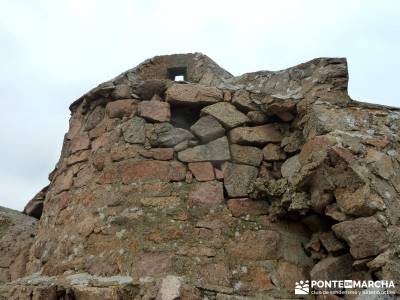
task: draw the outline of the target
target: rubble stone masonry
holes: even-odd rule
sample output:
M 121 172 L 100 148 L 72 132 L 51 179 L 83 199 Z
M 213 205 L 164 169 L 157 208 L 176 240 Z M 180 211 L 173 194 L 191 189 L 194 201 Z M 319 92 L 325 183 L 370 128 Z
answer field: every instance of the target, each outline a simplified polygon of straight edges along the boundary
M 354 101 L 347 95 L 348 73 L 346 60 L 341 58 L 319 58 L 282 71 L 261 71 L 234 77 L 202 53 L 154 57 L 91 90 L 72 104 L 69 130 L 65 136 L 60 159 L 49 177 L 50 183 L 25 208 L 25 214 L 0 215 L 0 294 L 6 299 L 151 299 L 161 300 L 188 299 L 246 300 L 255 299 L 294 299 L 295 281 L 314 279 L 394 280 L 400 293 L 400 109 Z M 176 75 L 184 75 L 184 81 L 173 81 Z

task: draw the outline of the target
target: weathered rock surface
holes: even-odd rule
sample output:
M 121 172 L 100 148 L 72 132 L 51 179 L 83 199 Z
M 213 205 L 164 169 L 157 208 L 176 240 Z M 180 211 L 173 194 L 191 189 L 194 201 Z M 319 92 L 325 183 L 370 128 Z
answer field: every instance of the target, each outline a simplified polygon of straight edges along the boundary
M 131 94 L 131 89 L 129 85 L 125 84 L 117 84 L 119 85 L 115 85 L 115 87 L 112 92 L 111 97 L 114 99 L 125 99 L 130 98 Z
M 24 215 L 19 212 L 2 207 L 0 207 L 0 276 L 0 284 L 14 280 L 24 276 L 28 273 L 27 266 L 29 259 L 29 251 L 37 232 L 37 220 L 32 217 Z
M 153 101 L 143 101 L 138 104 L 138 115 L 150 121 L 159 122 L 166 122 L 170 121 L 171 114 L 170 111 L 170 107 L 168 103 L 157 101 L 151 100 Z
M 162 123 L 154 126 L 156 127 L 154 129 L 156 138 L 150 142 L 155 146 L 169 147 L 173 147 L 183 142 L 194 138 L 193 134 L 189 131 L 181 128 L 176 128 L 168 123 Z
M 206 181 L 213 180 L 214 178 L 214 169 L 213 165 L 209 162 L 198 162 L 196 163 L 189 163 L 188 166 L 189 170 L 193 173 L 194 177 L 199 181 Z
M 218 161 L 223 161 L 231 159 L 228 141 L 226 137 L 222 137 L 203 145 L 199 145 L 192 148 L 187 149 L 178 153 L 178 158 L 180 161 L 187 162 Z
M 228 251 L 235 258 L 242 260 L 261 260 L 278 259 L 280 255 L 278 251 L 280 246 L 280 237 L 278 233 L 274 231 L 264 230 L 258 231 L 246 231 L 242 233 L 244 234 L 238 236 L 231 244 Z M 249 245 L 253 245 L 250 248 Z
M 248 195 L 251 191 L 250 189 L 251 185 L 254 181 L 258 175 L 258 171 L 256 167 L 227 162 L 223 165 L 224 179 L 224 185 L 226 190 L 229 197 L 244 197 Z
M 327 252 L 332 253 L 337 253 L 343 250 L 347 247 L 346 246 L 344 242 L 337 239 L 333 232 L 329 231 L 330 232 L 325 232 L 320 234 L 319 236 L 319 240 L 320 240 L 322 245 L 326 250 Z
M 172 180 L 177 181 L 181 180 L 185 177 L 186 171 L 186 167 L 182 163 L 174 161 L 173 162 L 150 160 L 145 161 L 131 162 L 127 161 L 121 164 L 117 167 L 117 171 L 116 178 L 113 180 L 118 181 L 120 180 L 124 183 L 132 183 L 136 181 L 167 180 Z
M 101 276 L 95 276 L 85 273 L 81 273 L 70 275 L 65 275 L 57 277 L 58 278 L 39 275 L 36 273 L 20 279 L 13 285 L 0 288 L 0 295 L 1 299 L 25 300 L 26 299 L 49 300 L 67 299 L 90 300 L 100 299 L 109 300 L 115 300 L 134 299 L 141 291 L 138 283 L 134 283 L 132 277 L 128 276 L 111 276 L 107 277 Z
M 65 136 L 60 160 L 49 177 L 50 184 L 27 205 L 24 213 L 40 218 L 39 222 L 25 215 L 7 212 L 3 214 L 3 230 L 0 241 L 0 280 L 8 283 L 0 286 L 0 295 L 5 299 L 225 299 L 297 299 L 293 292 L 296 281 L 314 279 L 376 279 L 393 280 L 400 287 L 400 262 L 398 256 L 400 213 L 400 109 L 352 101 L 347 92 L 348 77 L 346 59 L 321 58 L 278 72 L 261 71 L 234 77 L 204 55 L 196 53 L 155 57 L 94 88 L 71 105 L 70 129 Z M 172 80 L 180 74 L 186 79 L 178 83 Z M 307 299 L 323 299 L 310 293 Z
M 148 100 L 152 99 L 155 95 L 162 97 L 166 89 L 166 84 L 163 80 L 155 79 L 149 79 L 139 84 L 140 85 L 136 88 L 135 92 L 141 99 Z
M 281 142 L 283 137 L 280 131 L 279 127 L 274 124 L 269 124 L 253 127 L 240 127 L 232 129 L 229 133 L 230 142 L 245 145 L 264 145 L 270 142 Z
M 201 204 L 216 205 L 221 203 L 224 201 L 223 188 L 222 183 L 215 181 L 209 181 L 202 183 L 196 183 L 193 188 L 190 192 L 188 196 L 188 200 L 192 203 L 196 204 Z
M 145 123 L 146 123 L 144 119 L 137 117 L 135 117 L 131 119 L 131 120 L 124 124 L 123 131 L 123 136 L 125 141 L 132 144 L 144 144 L 144 143 L 146 139 L 145 134 Z
M 124 100 L 119 100 L 111 102 L 109 102 L 106 106 L 106 111 L 109 117 L 112 118 L 123 118 L 124 116 L 128 117 L 132 114 L 136 112 L 136 101 L 133 99 L 126 99 Z
M 239 198 L 235 199 L 229 199 L 227 203 L 227 205 L 229 209 L 234 217 L 254 216 L 268 214 L 268 203 L 265 201 L 255 201 L 248 198 Z
M 260 165 L 263 158 L 263 154 L 261 150 L 259 148 L 255 147 L 232 144 L 230 148 L 232 159 L 235 162 L 243 164 L 246 164 L 258 167 Z
M 280 148 L 280 146 L 275 144 L 269 143 L 264 147 L 262 151 L 263 151 L 264 160 L 269 161 L 273 161 L 282 160 L 286 159 L 286 155 L 284 151 Z
M 87 131 L 89 131 L 93 129 L 102 121 L 105 114 L 105 110 L 104 107 L 100 106 L 97 106 L 89 115 L 87 119 L 86 118 L 86 123 L 84 129 Z
M 224 127 L 229 128 L 233 128 L 244 124 L 250 120 L 246 116 L 246 115 L 237 110 L 232 104 L 225 102 L 218 103 L 205 107 L 200 111 L 204 114 L 211 115 L 221 123 Z
M 166 91 L 166 101 L 172 104 L 189 105 L 207 105 L 216 103 L 223 100 L 223 96 L 222 92 L 218 89 L 214 87 L 209 87 L 200 85 L 190 84 L 174 84 Z
M 328 257 L 323 259 L 314 266 L 310 273 L 312 280 L 342 280 L 349 279 L 352 271 L 352 257 L 348 254 L 344 254 L 346 255 L 335 257 Z
M 340 188 L 335 191 L 335 197 L 337 201 L 338 206 L 343 212 L 349 215 L 362 216 L 366 216 L 371 215 L 377 211 L 385 209 L 385 205 L 382 199 L 377 194 L 373 193 L 369 190 L 368 186 L 364 186 L 356 190 L 346 189 Z
M 359 259 L 377 255 L 383 251 L 388 245 L 388 236 L 386 230 L 383 225 L 378 222 L 374 217 L 369 217 L 365 218 L 359 218 L 353 221 L 346 221 L 336 224 L 332 228 L 336 235 L 346 241 L 350 247 L 350 252 L 355 259 Z
M 252 125 L 261 125 L 267 122 L 268 118 L 263 112 L 259 111 L 251 111 L 246 114 L 250 121 L 248 122 Z
M 234 93 L 232 100 L 232 104 L 236 106 L 239 110 L 247 112 L 252 111 L 257 111 L 258 107 L 251 98 L 249 93 L 244 90 L 240 90 Z
M 190 129 L 195 135 L 199 137 L 202 142 L 208 142 L 217 138 L 219 138 L 223 136 L 225 132 L 225 130 L 221 125 L 214 117 L 210 116 L 204 116 L 199 119 Z

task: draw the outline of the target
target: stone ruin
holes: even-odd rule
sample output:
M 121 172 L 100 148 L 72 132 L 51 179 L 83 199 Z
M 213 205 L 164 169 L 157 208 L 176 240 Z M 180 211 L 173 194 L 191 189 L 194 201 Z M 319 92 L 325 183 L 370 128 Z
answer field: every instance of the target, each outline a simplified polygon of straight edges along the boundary
M 320 58 L 277 72 L 261 71 L 234 77 L 206 56 L 195 53 L 154 57 L 91 90 L 71 104 L 70 129 L 65 136 L 60 160 L 49 176 L 50 184 L 28 203 L 23 215 L 6 209 L 1 210 L 0 261 L 1 299 L 153 299 L 161 300 L 188 299 L 246 300 L 255 299 L 295 299 L 294 284 L 301 280 L 394 280 L 396 293 L 400 293 L 400 156 L 399 151 L 400 109 L 354 101 L 347 95 L 348 73 L 346 60 L 339 58 Z M 308 295 L 309 299 L 342 299 L 342 295 L 316 296 Z M 362 299 L 347 294 L 345 299 Z

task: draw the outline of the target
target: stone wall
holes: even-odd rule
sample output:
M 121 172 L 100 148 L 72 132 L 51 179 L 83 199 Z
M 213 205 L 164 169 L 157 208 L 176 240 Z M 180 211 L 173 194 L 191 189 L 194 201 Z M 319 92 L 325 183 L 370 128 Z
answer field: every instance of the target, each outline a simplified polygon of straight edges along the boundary
M 249 73 L 235 78 L 204 55 L 192 54 L 155 57 L 88 92 L 71 105 L 70 129 L 65 136 L 61 157 L 50 177 L 51 184 L 31 201 L 25 212 L 33 211 L 40 218 L 37 236 L 30 251 L 27 268 L 32 277 L 7 286 L 4 293 L 15 298 L 21 297 L 24 288 L 39 299 L 42 291 L 79 299 L 93 299 L 100 294 L 107 299 L 293 299 L 295 281 L 310 279 L 393 279 L 399 288 L 400 192 L 399 140 L 400 112 L 396 109 L 352 101 L 347 94 L 347 65 L 344 59 L 320 58 L 283 71 Z M 177 82 L 170 79 L 180 71 L 187 81 Z M 103 284 L 108 278 L 114 278 L 110 286 Z M 76 276 L 88 284 L 84 287 Z M 120 284 L 121 277 L 129 285 Z

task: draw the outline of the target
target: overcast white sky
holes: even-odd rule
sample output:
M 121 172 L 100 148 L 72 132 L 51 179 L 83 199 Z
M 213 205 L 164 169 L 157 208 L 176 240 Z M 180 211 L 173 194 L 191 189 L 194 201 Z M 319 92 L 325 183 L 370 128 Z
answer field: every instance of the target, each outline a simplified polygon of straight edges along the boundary
M 58 160 L 64 134 L 67 130 L 69 115 L 68 106 L 73 100 L 101 82 L 105 81 L 155 55 L 202 51 L 235 76 L 250 71 L 283 69 L 320 56 L 347 57 L 350 71 L 350 94 L 354 99 L 396 106 L 400 106 L 399 94 L 400 78 L 400 1 L 353 1 L 349 0 L 337 1 L 266 1 L 204 0 L 200 1 L 178 0 L 157 1 L 147 0 L 0 0 L 0 205 L 20 209 L 47 183 L 47 176 Z

